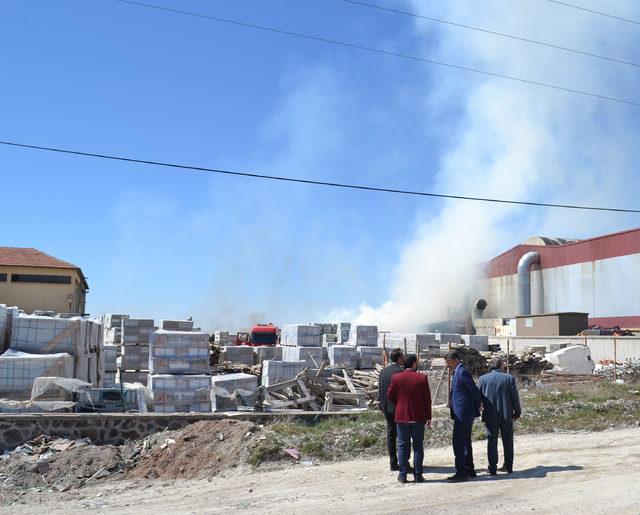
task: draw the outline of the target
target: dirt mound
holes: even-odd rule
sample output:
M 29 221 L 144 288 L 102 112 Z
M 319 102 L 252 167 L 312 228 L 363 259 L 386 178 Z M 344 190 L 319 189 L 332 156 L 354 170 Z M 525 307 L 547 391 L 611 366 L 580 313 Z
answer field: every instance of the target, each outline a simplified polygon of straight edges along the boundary
M 151 450 L 144 452 L 133 468 L 127 472 L 128 477 L 141 478 L 184 479 L 197 479 L 208 478 L 218 474 L 223 470 L 247 463 L 249 452 L 257 437 L 254 433 L 258 426 L 250 422 L 230 420 L 199 421 L 180 430 L 163 432 L 152 436 L 150 440 Z

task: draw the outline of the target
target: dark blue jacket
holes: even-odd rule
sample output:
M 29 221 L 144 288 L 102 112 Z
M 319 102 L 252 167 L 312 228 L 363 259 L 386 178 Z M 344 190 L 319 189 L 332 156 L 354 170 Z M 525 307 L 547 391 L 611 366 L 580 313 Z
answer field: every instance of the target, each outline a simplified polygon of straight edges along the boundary
M 480 415 L 481 395 L 480 391 L 474 382 L 471 375 L 463 365 L 459 365 L 454 372 L 451 383 L 450 410 L 452 419 L 462 422 L 471 422 Z
M 478 385 L 483 397 L 482 401 L 484 408 L 482 416 L 482 420 L 489 423 L 497 423 L 501 420 L 508 422 L 512 421 L 514 416 L 519 417 L 521 414 L 521 408 L 515 378 L 511 375 L 493 369 L 490 373 L 484 375 L 479 378 Z

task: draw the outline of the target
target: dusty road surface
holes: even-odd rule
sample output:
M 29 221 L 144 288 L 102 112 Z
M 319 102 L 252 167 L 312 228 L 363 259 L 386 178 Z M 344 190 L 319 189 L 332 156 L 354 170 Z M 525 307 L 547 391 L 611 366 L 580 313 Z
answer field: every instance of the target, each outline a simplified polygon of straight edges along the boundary
M 25 503 L 3 510 L 8 513 L 77 513 L 91 511 L 122 513 L 153 513 L 172 512 L 189 513 L 248 512 L 275 513 L 381 513 L 408 512 L 469 513 L 640 513 L 640 428 L 594 433 L 549 434 L 517 437 L 515 473 L 510 477 L 504 473 L 492 478 L 483 471 L 477 479 L 461 484 L 446 484 L 445 477 L 451 473 L 452 454 L 449 449 L 427 450 L 425 459 L 427 484 L 400 485 L 389 471 L 386 459 L 360 460 L 315 466 L 296 465 L 266 472 L 254 472 L 238 469 L 210 480 L 187 481 L 119 480 L 89 486 L 81 490 L 55 494 L 31 494 L 24 499 Z M 476 465 L 479 470 L 486 469 L 484 441 L 475 446 Z

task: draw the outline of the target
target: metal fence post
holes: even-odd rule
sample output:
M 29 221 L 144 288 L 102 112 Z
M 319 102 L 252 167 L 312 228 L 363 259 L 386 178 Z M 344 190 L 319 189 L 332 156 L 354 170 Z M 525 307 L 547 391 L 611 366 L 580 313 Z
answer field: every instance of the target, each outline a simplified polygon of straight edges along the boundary
M 614 381 L 617 381 L 617 339 L 615 336 L 613 341 L 614 345 L 614 366 L 613 375 Z
M 510 364 L 509 360 L 510 354 L 510 340 L 511 339 L 507 338 L 507 361 L 506 359 L 507 374 L 510 373 Z
M 447 368 L 448 384 L 447 405 L 448 406 L 450 406 L 451 388 L 451 371 L 447 364 L 445 359 L 445 367 Z M 451 343 L 449 340 L 448 345 L 448 350 L 451 351 Z

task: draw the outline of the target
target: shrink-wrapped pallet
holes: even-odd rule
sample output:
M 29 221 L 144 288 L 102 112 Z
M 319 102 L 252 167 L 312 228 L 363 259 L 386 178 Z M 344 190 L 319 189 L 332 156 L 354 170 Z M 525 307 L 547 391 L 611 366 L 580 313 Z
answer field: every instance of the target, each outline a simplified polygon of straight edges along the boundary
M 287 381 L 295 378 L 303 369 L 308 368 L 305 361 L 288 362 L 284 361 L 268 360 L 263 362 L 261 382 L 262 386 L 271 386 L 278 383 Z
M 349 345 L 356 347 L 359 346 L 378 346 L 378 327 L 369 325 L 358 325 L 350 329 L 350 336 Z
M 182 375 L 160 374 L 158 375 L 149 375 L 148 387 L 151 392 L 153 411 L 166 413 L 181 412 L 211 412 L 211 375 Z
M 10 348 L 17 351 L 38 354 L 65 353 L 77 356 L 88 353 L 88 342 L 86 336 L 86 326 L 80 318 L 66 319 L 21 314 L 13 319 Z
M 0 356 L 0 393 L 25 393 L 25 398 L 29 397 L 34 380 L 38 377 L 53 377 L 74 378 L 74 357 L 67 353 L 33 354 L 9 349 Z
M 282 347 L 282 360 L 287 362 L 298 361 L 303 361 L 306 363 L 307 367 L 316 369 L 320 367 L 324 359 L 324 355 L 325 349 L 322 347 Z
M 211 402 L 213 411 L 233 411 L 237 410 L 239 406 L 253 407 L 259 395 L 258 386 L 258 377 L 254 375 L 242 373 L 227 374 L 212 376 Z
M 384 359 L 383 349 L 379 347 L 374 347 L 361 346 L 357 347 L 358 369 L 375 369 L 375 365 L 383 365 Z
M 251 366 L 255 364 L 255 355 L 252 347 L 248 346 L 224 346 L 221 351 L 220 362 L 228 362 L 249 365 Z
M 353 369 L 357 368 L 358 362 L 358 355 L 357 348 L 349 345 L 335 345 L 327 348 L 328 357 L 330 365 L 334 367 Z
M 315 325 L 308 325 L 292 324 L 290 325 L 284 325 L 281 330 L 281 346 L 287 346 L 322 347 L 322 327 Z
M 132 345 L 130 346 L 123 346 L 122 351 L 121 368 L 127 370 L 147 370 L 149 363 L 149 345 Z
M 277 346 L 259 346 L 253 348 L 255 355 L 255 363 L 259 364 L 266 360 L 274 360 L 281 361 L 283 354 L 283 347 Z
M 190 320 L 160 320 L 160 329 L 167 331 L 181 331 L 179 332 L 188 331 L 186 332 L 193 331 L 194 322 Z
M 155 331 L 154 320 L 150 319 L 130 319 L 122 319 L 121 333 L 122 345 L 148 345 L 150 340 L 150 334 Z

